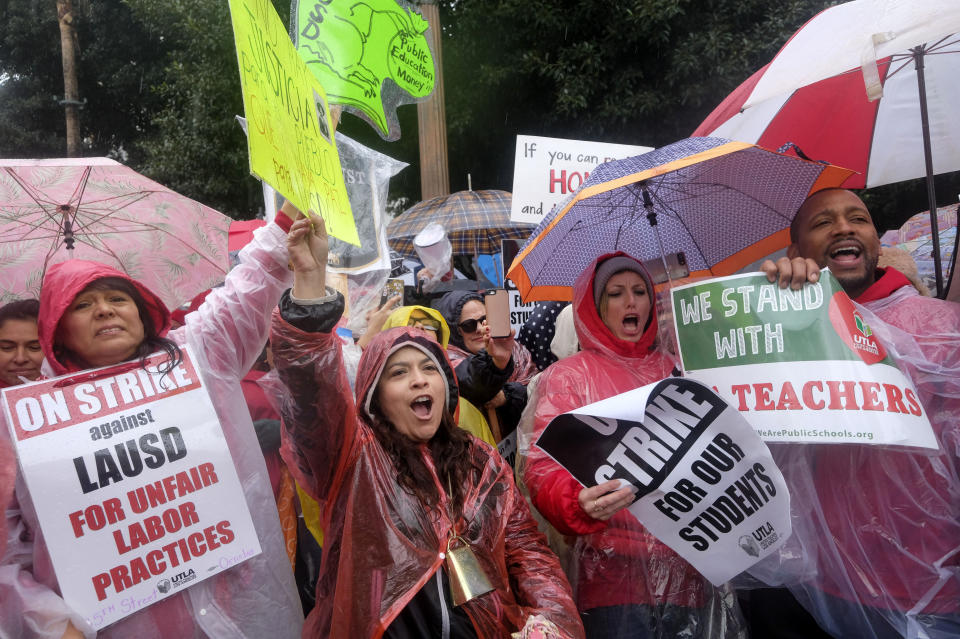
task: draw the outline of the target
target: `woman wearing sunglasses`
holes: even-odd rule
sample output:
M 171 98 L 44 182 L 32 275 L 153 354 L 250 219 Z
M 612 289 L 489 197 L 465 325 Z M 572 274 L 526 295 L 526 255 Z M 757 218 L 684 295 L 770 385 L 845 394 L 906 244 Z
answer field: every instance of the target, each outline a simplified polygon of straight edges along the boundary
M 452 329 L 448 355 L 455 369 L 463 396 L 476 405 L 495 409 L 501 437 L 506 436 L 515 429 L 526 402 L 526 385 L 537 372 L 529 351 L 512 337 L 492 339 L 486 324 L 485 308 L 482 297 L 474 291 L 452 291 L 443 296 L 435 305 Z

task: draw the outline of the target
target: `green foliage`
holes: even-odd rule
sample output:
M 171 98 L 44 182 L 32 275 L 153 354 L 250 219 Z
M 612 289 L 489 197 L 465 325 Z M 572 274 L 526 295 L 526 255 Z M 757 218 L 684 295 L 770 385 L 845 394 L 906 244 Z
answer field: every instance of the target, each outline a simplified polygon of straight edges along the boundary
M 160 2 L 153 0 L 126 0 L 136 19 L 168 44 L 170 51 L 165 61 L 161 80 L 150 88 L 161 104 L 151 115 L 149 133 L 138 140 L 137 146 L 145 158 L 141 170 L 158 181 L 238 219 L 252 218 L 263 206 L 259 182 L 250 176 L 245 135 L 234 116 L 243 114 L 242 97 L 228 3 L 223 0 L 179 0 Z M 277 2 L 276 6 L 281 17 L 289 15 L 289 3 Z
M 825 0 L 481 0 L 442 0 L 440 5 L 451 189 L 464 189 L 470 172 L 474 187 L 511 190 L 515 135 L 526 134 L 659 146 L 687 136 L 729 92 L 768 61 L 797 28 L 832 1 Z M 79 49 L 78 66 L 81 99 L 88 101 L 80 113 L 84 154 L 113 156 L 171 188 L 240 219 L 253 216 L 262 205 L 259 182 L 250 177 L 245 138 L 233 116 L 244 113 L 227 0 L 74 0 Z M 0 0 L 0 157 L 55 157 L 65 155 L 62 66 L 54 0 Z M 398 110 L 403 136 L 397 143 L 385 143 L 366 123 L 346 113 L 338 129 L 372 148 L 412 164 L 391 182 L 391 195 L 419 199 L 417 108 L 411 104 Z M 881 228 L 895 227 L 913 212 L 927 208 L 923 181 L 872 189 L 865 196 Z M 937 178 L 939 202 L 956 202 L 960 174 Z M 272 0 L 280 16 L 288 21 L 291 0 Z
M 132 18 L 128 9 L 120 0 L 102 0 L 95 2 L 75 0 L 74 11 L 77 51 L 76 64 L 81 101 L 86 101 L 80 112 L 82 155 L 117 157 L 136 165 L 136 156 L 130 156 L 132 142 L 148 125 L 148 116 L 156 102 L 148 88 L 163 70 L 154 63 L 166 55 L 163 42 L 146 34 Z M 56 157 L 65 155 L 65 113 L 58 101 L 65 95 L 56 3 L 33 0 L 8 0 L 0 13 L 0 78 L 0 140 L 0 157 Z

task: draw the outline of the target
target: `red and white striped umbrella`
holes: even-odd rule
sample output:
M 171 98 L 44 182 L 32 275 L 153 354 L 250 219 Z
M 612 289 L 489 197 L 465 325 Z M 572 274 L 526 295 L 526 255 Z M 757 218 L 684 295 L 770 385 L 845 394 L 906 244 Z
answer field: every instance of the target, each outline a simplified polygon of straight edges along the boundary
M 769 64 L 759 70 L 725 99 L 692 135 L 718 136 L 776 149 L 790 142 L 809 157 L 857 170 L 843 185 L 849 188 L 871 187 L 927 176 L 932 199 L 932 175 L 960 170 L 960 7 L 959 0 L 857 0 L 825 9 L 796 32 Z

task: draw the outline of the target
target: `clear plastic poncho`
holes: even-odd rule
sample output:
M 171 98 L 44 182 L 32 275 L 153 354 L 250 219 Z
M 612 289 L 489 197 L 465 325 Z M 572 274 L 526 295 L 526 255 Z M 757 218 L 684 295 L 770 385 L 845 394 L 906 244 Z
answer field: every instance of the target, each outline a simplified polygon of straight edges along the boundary
M 650 534 L 634 516 L 624 509 L 605 522 L 594 519 L 580 508 L 577 496 L 583 487 L 571 475 L 532 443 L 556 415 L 657 381 L 671 375 L 675 361 L 657 347 L 658 322 L 655 311 L 639 343 L 630 343 L 617 339 L 601 321 L 593 299 L 593 279 L 598 263 L 611 256 L 601 256 L 578 277 L 574 286 L 573 316 L 581 351 L 551 365 L 541 375 L 534 396 L 530 398 L 519 428 L 519 472 L 538 511 L 554 529 L 550 534 L 573 587 L 588 637 L 594 632 L 607 636 L 682 639 L 705 638 L 722 639 L 746 636 L 735 596 L 731 588 L 715 588 L 681 557 Z

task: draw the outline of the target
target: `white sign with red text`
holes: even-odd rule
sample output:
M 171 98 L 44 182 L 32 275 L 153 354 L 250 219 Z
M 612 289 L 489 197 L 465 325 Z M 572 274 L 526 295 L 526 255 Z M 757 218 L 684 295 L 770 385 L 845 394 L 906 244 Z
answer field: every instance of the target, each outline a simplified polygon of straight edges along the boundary
M 538 224 L 551 209 L 578 189 L 597 165 L 607 161 L 635 156 L 651 151 L 652 147 L 531 136 L 517 135 L 511 210 L 511 221 Z
M 216 413 L 188 349 L 183 349 L 183 361 L 164 376 L 157 371 L 166 356 L 152 355 L 144 368 L 133 362 L 3 389 L 2 400 L 7 422 L 49 551 L 64 600 L 97 630 L 262 552 L 238 477 Z

